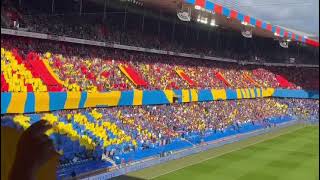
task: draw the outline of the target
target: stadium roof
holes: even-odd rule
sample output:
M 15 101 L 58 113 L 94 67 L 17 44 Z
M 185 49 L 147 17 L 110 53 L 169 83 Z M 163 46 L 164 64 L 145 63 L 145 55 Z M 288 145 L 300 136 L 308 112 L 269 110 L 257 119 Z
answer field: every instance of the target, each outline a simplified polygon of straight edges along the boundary
M 319 0 L 267 0 L 269 1 L 261 0 L 247 0 L 243 1 L 235 0 L 210 0 L 216 3 L 229 8 L 252 16 L 259 19 L 271 22 L 271 24 L 277 25 L 299 31 L 302 35 L 305 33 L 308 37 L 319 36 Z
M 315 37 L 311 34 L 291 29 L 277 25 L 273 25 L 268 22 L 260 20 L 232 9 L 222 6 L 219 4 L 212 2 L 212 0 L 181 0 L 186 4 L 193 8 L 193 12 L 196 10 L 192 7 L 198 6 L 202 8 L 198 12 L 204 11 L 211 12 L 215 19 L 217 24 L 222 26 L 231 28 L 236 30 L 240 30 L 243 25 L 242 22 L 254 26 L 253 30 L 253 34 L 259 36 L 273 38 L 282 38 L 300 42 L 305 43 L 312 46 L 319 47 L 318 37 Z M 175 13 L 178 7 L 180 0 L 141 0 L 144 4 L 146 6 L 156 7 L 165 10 L 170 11 Z M 193 18 L 195 13 L 192 13 Z
M 277 26 L 284 29 L 288 31 L 290 31 L 297 34 L 301 34 L 310 38 L 310 39 L 314 39 L 315 38 L 311 38 L 315 36 L 312 34 L 300 31 L 285 27 L 278 25 Z

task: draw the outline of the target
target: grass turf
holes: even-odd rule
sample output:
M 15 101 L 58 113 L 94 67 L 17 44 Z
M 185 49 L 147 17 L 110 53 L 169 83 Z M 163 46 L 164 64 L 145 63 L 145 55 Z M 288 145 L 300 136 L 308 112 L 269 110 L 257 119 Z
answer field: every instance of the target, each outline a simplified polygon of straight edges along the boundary
M 123 176 L 113 179 L 144 179 L 167 180 L 176 180 L 197 179 L 202 180 L 206 179 L 219 180 L 310 180 L 314 180 L 319 179 L 319 126 L 310 126 L 304 127 L 300 125 L 296 125 L 270 133 L 250 138 L 246 140 L 227 145 L 204 152 L 155 166 Z

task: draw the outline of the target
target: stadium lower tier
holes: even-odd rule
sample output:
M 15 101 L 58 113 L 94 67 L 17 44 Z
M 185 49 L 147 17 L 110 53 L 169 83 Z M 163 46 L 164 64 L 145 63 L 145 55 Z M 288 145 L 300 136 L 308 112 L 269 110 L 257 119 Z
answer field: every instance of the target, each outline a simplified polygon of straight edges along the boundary
M 59 168 L 56 175 L 60 178 L 108 167 L 113 167 L 123 164 L 144 159 L 150 157 L 194 146 L 198 144 L 241 133 L 244 133 L 258 129 L 271 127 L 277 124 L 294 119 L 304 120 L 319 117 L 319 100 L 311 99 L 286 99 L 265 98 L 261 99 L 250 99 L 177 104 L 150 106 L 141 106 L 83 109 L 56 111 L 48 113 L 7 115 L 1 116 L 1 126 L 10 127 L 22 130 L 27 129 L 30 125 L 42 119 L 54 126 L 45 133 L 53 140 L 56 149 L 61 155 Z

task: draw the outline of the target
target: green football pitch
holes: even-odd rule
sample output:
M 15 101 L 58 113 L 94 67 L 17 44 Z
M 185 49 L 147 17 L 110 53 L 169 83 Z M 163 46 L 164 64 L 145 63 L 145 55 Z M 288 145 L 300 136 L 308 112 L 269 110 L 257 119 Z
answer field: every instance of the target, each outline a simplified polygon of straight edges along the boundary
M 319 179 L 319 126 L 314 126 L 297 125 L 285 128 L 269 133 L 254 137 L 238 142 L 230 144 L 176 160 L 171 161 L 122 176 L 113 179 L 122 179 L 135 180 L 144 179 L 167 180 L 249 180 L 315 180 Z

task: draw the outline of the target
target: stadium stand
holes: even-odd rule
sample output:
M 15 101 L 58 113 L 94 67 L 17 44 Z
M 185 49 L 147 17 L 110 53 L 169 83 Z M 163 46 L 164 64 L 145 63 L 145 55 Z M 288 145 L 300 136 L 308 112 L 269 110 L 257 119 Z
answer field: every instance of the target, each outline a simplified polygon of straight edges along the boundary
M 109 6 L 106 10 L 109 15 L 108 21 L 101 21 L 101 14 L 89 13 L 80 17 L 73 13 L 60 15 L 60 14 L 48 15 L 46 10 L 38 8 L 39 4 L 31 1 L 25 8 L 19 10 L 12 5 L 4 3 L 5 9 L 14 9 L 15 12 L 19 12 L 21 18 L 21 22 L 28 31 L 86 39 L 143 47 L 166 50 L 172 50 L 176 52 L 180 52 L 193 53 L 212 56 L 223 57 L 245 61 L 280 62 L 284 61 L 289 62 L 290 58 L 295 59 L 295 63 L 318 64 L 319 52 L 317 48 L 309 47 L 303 47 L 295 43 L 290 44 L 290 49 L 280 48 L 276 41 L 269 38 L 255 37 L 254 41 L 244 38 L 238 33 L 225 29 L 217 29 L 208 32 L 202 28 L 198 29 L 193 27 L 185 28 L 185 24 L 178 21 L 173 22 L 162 20 L 159 22 L 162 24 L 160 32 L 157 27 L 158 23 L 154 23 L 160 20 L 156 18 L 145 18 L 143 31 L 135 24 L 140 24 L 142 15 L 135 11 L 130 13 L 127 23 L 123 24 L 123 14 L 117 15 L 117 8 Z M 90 12 L 99 12 L 98 7 L 91 6 Z M 172 33 L 173 23 L 176 30 L 172 37 L 167 35 Z
M 10 67 L 13 60 L 19 62 L 28 69 L 21 71 L 31 72 L 32 76 L 38 79 L 36 81 L 44 84 L 49 91 L 82 91 L 80 90 L 93 91 L 124 90 L 133 89 L 155 89 L 212 88 L 241 88 L 264 87 L 295 89 L 306 89 L 315 90 L 319 88 L 319 84 L 317 81 L 318 68 L 284 68 L 245 66 L 230 64 L 226 67 L 226 63 L 218 63 L 210 61 L 202 61 L 200 66 L 196 66 L 199 62 L 191 59 L 174 57 L 169 56 L 148 54 L 81 45 L 67 44 L 58 42 L 39 40 L 27 38 L 19 38 L 19 41 L 9 35 L 2 38 L 2 63 L 6 62 Z M 6 68 L 2 72 L 7 83 L 9 82 L 8 78 L 14 75 L 9 67 L 10 73 Z M 21 84 L 22 87 L 29 83 L 27 79 L 25 84 Z M 5 60 L 9 56 L 10 60 Z
M 49 130 L 47 133 L 55 142 L 56 149 L 63 154 L 59 171 L 61 176 L 69 175 L 73 171 L 80 173 L 86 172 L 79 167 L 82 165 L 88 171 L 113 165 L 110 161 L 114 161 L 116 164 L 127 163 L 131 161 L 136 161 L 147 157 L 156 156 L 163 152 L 168 152 L 188 147 L 205 141 L 210 141 L 230 135 L 238 133 L 242 133 L 256 129 L 270 127 L 278 123 L 288 121 L 298 114 L 307 117 L 311 115 L 317 118 L 319 111 L 315 108 L 319 106 L 319 100 L 266 99 L 262 99 L 236 101 L 219 101 L 155 106 L 100 108 L 76 110 L 69 110 L 47 113 L 35 114 L 15 115 L 12 120 L 8 120 L 6 115 L 1 117 L 2 126 L 7 126 L 20 127 L 25 129 L 42 118 L 53 125 L 53 129 Z M 106 156 L 111 158 L 107 161 L 102 158 Z
M 57 177 L 63 178 L 100 169 L 120 167 L 126 164 L 148 158 L 158 156 L 229 136 L 272 127 L 284 122 L 299 119 L 317 119 L 319 115 L 319 93 L 313 93 L 319 90 L 319 68 L 297 67 L 278 67 L 214 61 L 176 56 L 172 55 L 158 54 L 40 39 L 1 34 L 1 98 L 1 126 L 24 130 L 42 118 L 54 127 L 45 133 L 53 140 L 57 152 L 61 154 Z M 253 41 L 244 39 L 230 30 L 218 30 L 207 35 L 205 30 L 191 27 L 182 33 L 185 24 L 177 23 L 177 32 L 173 33 L 171 39 L 166 34 L 170 33 L 171 23 L 166 21 L 161 21 L 164 25 L 160 32 L 151 28 L 155 26 L 152 20 L 145 20 L 146 28 L 142 31 L 137 28 L 138 15 L 133 12 L 125 26 L 120 23 L 122 17 L 111 14 L 117 9 L 108 7 L 109 17 L 107 21 L 98 20 L 97 15 L 54 15 L 42 14 L 46 9 L 39 10 L 33 1 L 22 9 L 15 6 L 6 0 L 2 6 L 1 27 L 13 29 L 23 28 L 27 31 L 142 47 L 230 58 L 241 61 L 285 62 L 291 57 L 306 64 L 318 64 L 318 49 L 293 43 L 291 49 L 280 49 L 273 39 L 258 37 Z M 99 94 L 111 92 L 119 95 L 119 99 L 109 107 L 100 106 L 89 96 L 106 97 Z M 167 102 L 154 105 L 143 105 L 142 101 L 148 101 L 141 94 L 146 92 L 162 94 Z M 65 102 L 53 111 L 47 112 L 53 107 L 58 106 L 54 102 L 62 99 L 51 97 L 64 97 Z M 127 100 L 125 96 L 132 97 L 132 101 L 124 105 L 118 102 Z M 188 97 L 179 97 L 174 94 L 180 92 L 181 96 L 187 90 Z M 276 90 L 280 90 L 277 95 L 282 98 L 272 97 Z M 164 91 L 172 92 L 172 100 Z M 20 27 L 14 26 L 13 21 L 18 22 Z M 303 95 L 303 100 L 294 90 Z M 20 106 L 14 106 L 18 101 Z

